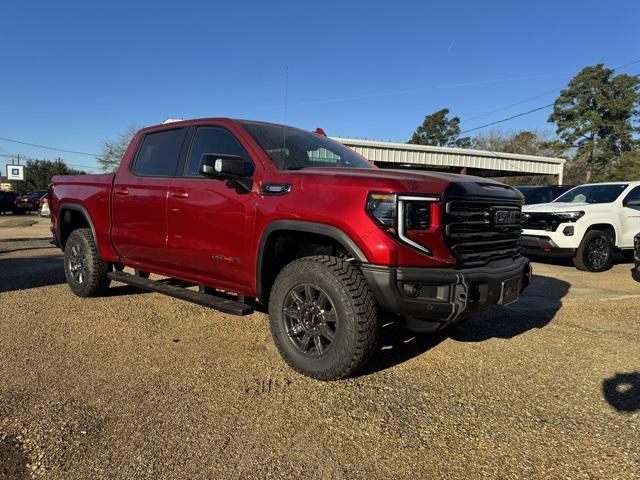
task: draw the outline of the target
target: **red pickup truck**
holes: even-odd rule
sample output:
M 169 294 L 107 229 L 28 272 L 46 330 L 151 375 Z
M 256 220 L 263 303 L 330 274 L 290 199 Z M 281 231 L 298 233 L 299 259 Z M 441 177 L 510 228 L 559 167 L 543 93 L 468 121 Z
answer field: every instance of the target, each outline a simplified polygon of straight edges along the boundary
M 55 177 L 50 190 L 52 230 L 60 248 L 64 249 L 66 278 L 72 291 L 81 297 L 101 294 L 114 280 L 209 306 L 227 313 L 245 315 L 260 305 L 268 306 L 271 332 L 282 357 L 297 371 L 319 379 L 341 379 L 362 367 L 374 353 L 379 340 L 381 311 L 395 316 L 416 332 L 434 332 L 460 321 L 487 306 L 511 304 L 531 280 L 529 261 L 519 253 L 521 195 L 512 188 L 487 179 L 454 174 L 380 169 L 347 147 L 326 137 L 321 130 L 314 132 L 261 122 L 213 118 L 164 124 L 143 129 L 135 135 L 116 173 Z M 182 282 L 148 279 L 150 272 Z M 136 273 L 125 273 L 125 265 Z

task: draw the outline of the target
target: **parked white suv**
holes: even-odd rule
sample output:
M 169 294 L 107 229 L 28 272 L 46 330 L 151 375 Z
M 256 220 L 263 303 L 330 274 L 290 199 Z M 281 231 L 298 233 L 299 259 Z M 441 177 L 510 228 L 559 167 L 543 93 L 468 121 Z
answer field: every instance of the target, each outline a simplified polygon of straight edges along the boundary
M 577 269 L 595 272 L 605 271 L 612 266 L 615 249 L 631 253 L 634 246 L 634 235 L 640 231 L 640 181 L 588 184 L 576 187 L 568 191 L 550 203 L 533 205 L 523 207 L 523 226 L 521 246 L 524 253 L 530 255 L 561 257 L 573 257 Z

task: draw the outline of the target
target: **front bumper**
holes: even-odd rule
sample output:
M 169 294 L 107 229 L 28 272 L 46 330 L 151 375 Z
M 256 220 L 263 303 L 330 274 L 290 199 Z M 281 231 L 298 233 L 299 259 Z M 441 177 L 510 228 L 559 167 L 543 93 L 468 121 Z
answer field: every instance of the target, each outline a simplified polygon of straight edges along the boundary
M 563 258 L 574 257 L 576 253 L 576 248 L 561 247 L 550 237 L 546 235 L 538 235 L 522 234 L 520 242 L 521 252 L 526 255 L 538 255 Z
M 483 267 L 460 269 L 449 268 L 443 269 L 404 267 L 391 267 L 367 264 L 362 265 L 361 269 L 381 308 L 389 313 L 405 316 L 408 328 L 416 332 L 434 332 L 460 321 L 487 307 L 502 303 L 503 289 L 503 282 L 518 279 L 519 290 L 522 291 L 531 281 L 532 274 L 529 262 L 524 256 L 516 259 L 506 259 L 494 261 Z

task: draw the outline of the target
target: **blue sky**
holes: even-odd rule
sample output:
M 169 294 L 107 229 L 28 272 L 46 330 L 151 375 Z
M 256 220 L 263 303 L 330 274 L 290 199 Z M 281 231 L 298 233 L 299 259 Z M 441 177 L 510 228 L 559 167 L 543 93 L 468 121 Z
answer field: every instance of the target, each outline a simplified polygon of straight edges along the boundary
M 98 152 L 103 139 L 113 137 L 131 125 L 139 127 L 156 124 L 168 117 L 226 116 L 284 122 L 285 72 L 288 66 L 287 123 L 305 128 L 323 127 L 330 135 L 405 141 L 425 115 L 445 106 L 462 119 L 462 129 L 471 128 L 552 102 L 556 96 L 550 94 L 492 114 L 488 112 L 565 85 L 583 66 L 601 62 L 611 67 L 640 59 L 640 38 L 637 34 L 640 2 L 583 0 L 479 1 L 310 2 L 302 1 L 215 1 L 4 2 L 0 8 L 0 136 L 85 152 Z M 504 129 L 549 129 L 546 110 L 500 125 Z M 0 141 L 0 154 L 18 153 L 39 158 L 54 158 L 58 153 Z M 95 166 L 93 157 L 60 153 L 69 164 Z M 620 71 L 633 74 L 640 72 L 639 62 Z

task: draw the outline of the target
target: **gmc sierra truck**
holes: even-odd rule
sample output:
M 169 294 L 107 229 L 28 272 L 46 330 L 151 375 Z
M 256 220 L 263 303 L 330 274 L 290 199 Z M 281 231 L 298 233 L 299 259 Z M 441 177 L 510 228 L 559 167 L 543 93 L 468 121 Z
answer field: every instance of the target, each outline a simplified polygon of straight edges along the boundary
M 275 343 L 285 361 L 299 372 L 324 381 L 346 377 L 362 367 L 375 352 L 380 333 L 379 312 L 387 312 L 417 332 L 434 332 L 460 321 L 490 305 L 509 305 L 531 280 L 530 262 L 519 253 L 522 196 L 512 188 L 490 180 L 463 175 L 379 169 L 349 148 L 326 137 L 320 129 L 315 132 L 261 122 L 213 118 L 164 124 L 144 129 L 136 133 L 115 174 L 55 176 L 50 191 L 52 231 L 64 255 L 65 276 L 72 291 L 82 297 L 100 295 L 114 280 L 208 306 L 229 314 L 246 315 L 261 305 L 268 306 L 270 326 Z M 171 278 L 171 282 L 149 279 L 149 273 Z
M 521 245 L 526 255 L 573 258 L 576 267 L 581 270 L 596 272 L 602 272 L 612 267 L 614 259 L 614 252 L 618 250 L 632 256 L 634 245 L 634 236 L 640 229 L 640 182 L 616 182 L 608 183 L 587 184 L 573 188 L 559 197 L 554 202 L 523 207 L 523 227 Z

